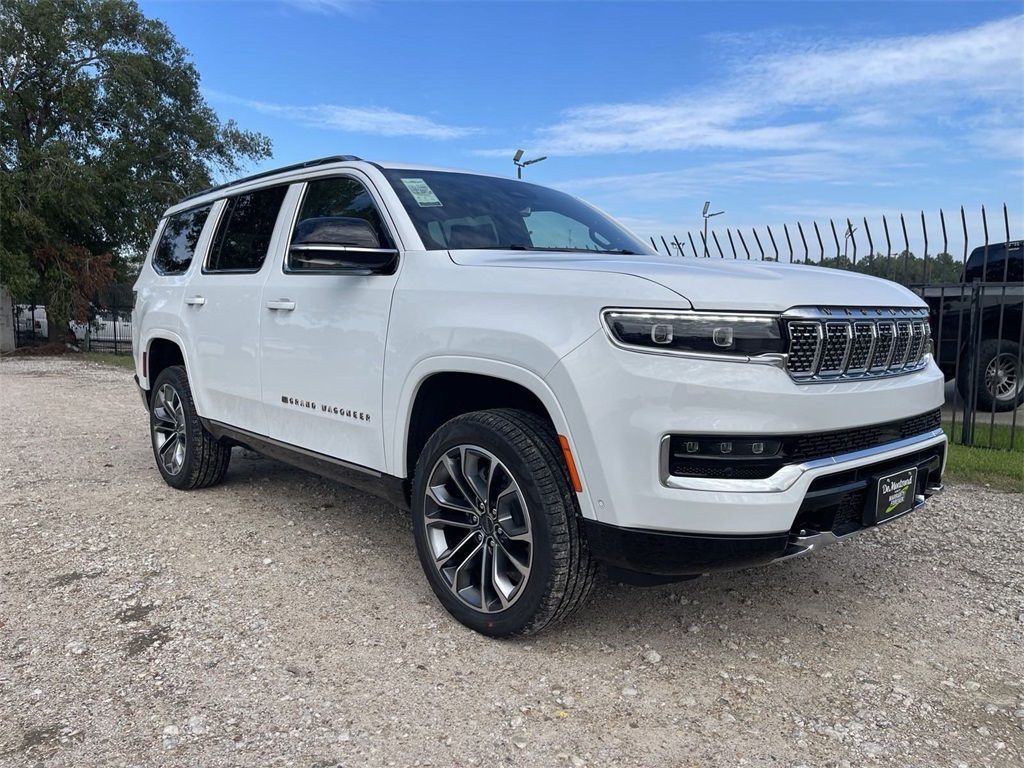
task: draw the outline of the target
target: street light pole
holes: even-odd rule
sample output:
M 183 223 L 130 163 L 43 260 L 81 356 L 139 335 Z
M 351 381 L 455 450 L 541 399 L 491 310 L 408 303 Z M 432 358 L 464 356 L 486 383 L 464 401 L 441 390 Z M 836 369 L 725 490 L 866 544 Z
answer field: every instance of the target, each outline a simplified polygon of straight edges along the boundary
M 524 154 L 524 149 L 517 149 L 513 157 L 513 161 L 517 169 L 517 179 L 522 179 L 522 171 L 524 167 L 540 162 L 548 158 L 544 156 L 525 161 L 521 160 Z
M 852 226 L 852 224 L 848 223 L 848 228 L 845 234 L 844 239 L 844 260 L 848 259 L 847 258 L 847 250 L 849 241 L 853 235 L 857 228 Z
M 703 208 L 702 215 L 704 219 L 704 234 L 703 238 L 704 244 L 704 256 L 709 258 L 709 253 L 707 240 L 708 226 L 708 220 L 713 217 L 723 214 L 725 210 L 712 213 L 708 213 L 710 206 L 710 201 L 706 201 Z

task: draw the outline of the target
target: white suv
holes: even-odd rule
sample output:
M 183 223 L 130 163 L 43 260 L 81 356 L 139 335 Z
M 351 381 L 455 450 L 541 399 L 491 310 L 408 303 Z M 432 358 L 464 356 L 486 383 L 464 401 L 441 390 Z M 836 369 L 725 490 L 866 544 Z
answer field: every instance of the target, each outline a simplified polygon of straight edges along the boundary
M 410 511 L 417 550 L 430 585 L 449 612 L 471 628 L 495 636 L 537 631 L 581 605 L 601 561 L 621 580 L 651 583 L 786 559 L 909 512 L 940 488 L 947 444 L 939 423 L 944 381 L 931 356 L 925 304 L 894 282 L 808 266 L 661 257 L 606 215 L 573 197 L 523 181 L 339 156 L 265 173 L 194 195 L 165 212 L 139 278 L 133 322 L 137 378 L 148 409 L 157 468 L 175 489 L 205 488 L 224 479 L 233 446 L 238 445 L 380 494 Z

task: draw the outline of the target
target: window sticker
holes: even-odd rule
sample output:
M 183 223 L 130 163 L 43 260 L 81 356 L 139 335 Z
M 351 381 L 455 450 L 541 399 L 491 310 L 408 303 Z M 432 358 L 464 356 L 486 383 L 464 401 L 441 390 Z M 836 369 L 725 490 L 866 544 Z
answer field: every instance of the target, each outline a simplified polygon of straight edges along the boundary
M 419 178 L 402 178 L 401 180 L 420 207 L 442 207 L 442 203 L 424 180 Z

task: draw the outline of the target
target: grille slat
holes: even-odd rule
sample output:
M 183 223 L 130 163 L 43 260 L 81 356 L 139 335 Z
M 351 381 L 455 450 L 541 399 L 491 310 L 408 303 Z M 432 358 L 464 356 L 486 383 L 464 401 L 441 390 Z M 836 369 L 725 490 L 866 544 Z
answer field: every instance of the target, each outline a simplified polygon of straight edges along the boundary
M 874 348 L 876 336 L 875 323 L 857 322 L 854 326 L 854 338 L 847 368 L 847 372 L 861 372 L 867 369 Z
M 794 379 L 807 381 L 844 379 L 908 373 L 923 366 L 930 338 L 926 309 L 820 308 L 816 310 L 795 310 L 793 318 L 785 317 L 789 340 L 787 370 Z

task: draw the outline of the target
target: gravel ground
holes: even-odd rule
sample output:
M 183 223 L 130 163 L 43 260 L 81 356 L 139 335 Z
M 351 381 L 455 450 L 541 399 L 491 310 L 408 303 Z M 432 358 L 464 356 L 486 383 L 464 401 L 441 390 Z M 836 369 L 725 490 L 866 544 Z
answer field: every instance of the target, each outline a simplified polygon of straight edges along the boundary
M 237 454 L 224 486 L 186 494 L 165 487 L 153 465 L 144 413 L 127 371 L 67 360 L 7 359 L 0 363 L 0 765 L 61 766 L 613 766 L 1021 766 L 1024 762 L 1024 543 L 1021 496 L 955 487 L 906 520 L 869 532 L 805 560 L 643 590 L 601 581 L 591 603 L 574 620 L 526 641 L 490 641 L 453 623 L 434 600 L 419 569 L 406 517 L 381 501 L 271 461 Z

